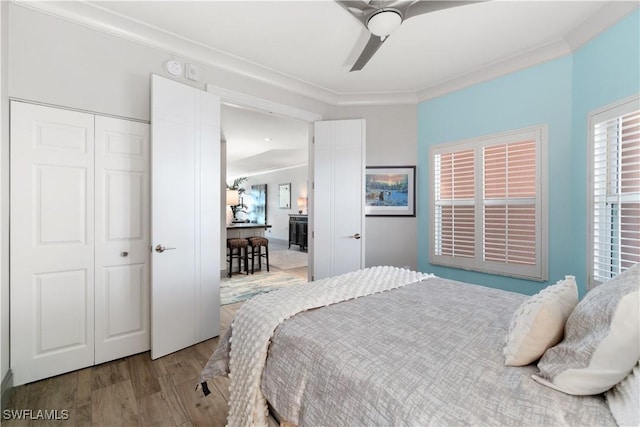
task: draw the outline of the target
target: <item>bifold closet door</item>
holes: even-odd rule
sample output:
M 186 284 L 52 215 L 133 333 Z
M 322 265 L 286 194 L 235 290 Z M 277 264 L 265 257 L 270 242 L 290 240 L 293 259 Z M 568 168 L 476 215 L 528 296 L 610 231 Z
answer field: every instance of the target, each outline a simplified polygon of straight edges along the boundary
M 11 312 L 11 367 L 14 377 L 14 386 L 88 366 L 94 364 L 94 115 L 16 102 L 11 102 L 11 221 L 10 242 L 11 264 L 10 270 Z
M 149 233 L 149 207 L 150 203 L 149 178 L 149 124 L 100 116 L 95 116 L 95 364 L 150 350 Z
M 11 335 L 11 366 L 14 376 L 14 385 L 19 385 L 150 349 L 149 278 L 149 125 L 135 122 L 13 101 L 11 107 Z

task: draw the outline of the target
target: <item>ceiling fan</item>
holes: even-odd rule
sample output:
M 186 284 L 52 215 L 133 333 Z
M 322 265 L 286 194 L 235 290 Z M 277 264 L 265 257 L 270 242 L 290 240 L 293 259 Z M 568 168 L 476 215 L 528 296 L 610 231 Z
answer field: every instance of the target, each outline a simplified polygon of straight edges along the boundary
M 399 27 L 407 19 L 420 15 L 444 9 L 479 2 L 477 1 L 437 0 L 373 0 L 369 1 L 363 0 L 335 0 L 360 22 L 371 35 L 364 49 L 350 71 L 361 70 L 373 56 L 391 33 Z

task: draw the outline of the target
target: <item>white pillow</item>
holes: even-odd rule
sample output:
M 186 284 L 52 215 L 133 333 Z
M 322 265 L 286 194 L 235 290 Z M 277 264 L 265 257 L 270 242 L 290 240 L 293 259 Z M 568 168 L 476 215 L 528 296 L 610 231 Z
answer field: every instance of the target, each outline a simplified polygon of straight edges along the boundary
M 565 322 L 578 302 L 578 291 L 574 276 L 565 276 L 564 280 L 558 281 L 555 285 L 549 286 L 525 301 L 513 315 L 503 350 L 506 366 L 523 366 L 539 359 L 547 349 L 561 341 L 564 332 Z
M 610 410 L 619 426 L 621 427 L 636 426 L 640 426 L 640 361 L 625 379 L 610 390 L 606 392 L 606 397 Z
M 565 337 L 561 343 L 547 350 L 538 364 L 541 373 L 532 377 L 540 383 L 566 393 L 576 395 L 589 395 L 602 393 L 614 386 L 627 376 L 640 358 L 640 264 L 637 264 L 621 274 L 590 291 L 576 307 L 565 324 Z

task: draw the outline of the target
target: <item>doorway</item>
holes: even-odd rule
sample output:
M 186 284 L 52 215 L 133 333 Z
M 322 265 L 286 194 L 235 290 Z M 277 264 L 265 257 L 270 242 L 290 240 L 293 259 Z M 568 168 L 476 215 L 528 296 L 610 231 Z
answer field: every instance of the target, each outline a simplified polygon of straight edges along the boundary
M 266 188 L 266 223 L 269 227 L 259 232 L 269 239 L 270 267 L 268 274 L 265 267 L 249 276 L 237 274 L 237 267 L 234 263 L 234 273 L 230 280 L 234 282 L 262 282 L 269 287 L 269 282 L 290 284 L 294 282 L 305 283 L 311 277 L 308 262 L 307 246 L 289 245 L 289 227 L 290 215 L 304 216 L 306 222 L 309 211 L 309 178 L 310 174 L 309 157 L 309 146 L 313 121 L 318 120 L 321 116 L 303 112 L 294 112 L 292 118 L 290 107 L 270 103 L 252 98 L 249 102 L 240 104 L 235 97 L 241 96 L 246 102 L 245 95 L 233 94 L 229 96 L 228 90 L 222 90 L 221 126 L 223 146 L 223 155 L 226 161 L 223 179 L 228 185 L 238 178 L 247 178 L 239 185 L 244 190 L 234 203 L 241 203 L 231 219 L 255 222 L 254 205 L 256 201 L 252 194 L 252 188 Z M 288 204 L 282 207 L 279 202 L 279 190 L 285 183 L 290 190 L 290 199 Z M 222 242 L 225 266 L 221 291 L 221 303 L 226 302 L 224 285 L 227 267 L 225 238 Z M 232 215 L 231 209 L 225 204 L 225 218 Z M 228 219 L 222 225 L 226 236 Z M 304 264 L 299 263 L 304 257 Z

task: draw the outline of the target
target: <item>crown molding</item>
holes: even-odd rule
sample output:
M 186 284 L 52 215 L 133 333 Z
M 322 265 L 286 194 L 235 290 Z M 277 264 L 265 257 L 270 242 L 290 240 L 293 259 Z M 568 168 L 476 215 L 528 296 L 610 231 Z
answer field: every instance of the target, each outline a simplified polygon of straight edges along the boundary
M 212 48 L 178 35 L 113 12 L 82 0 L 74 1 L 48 1 L 12 0 L 13 4 L 40 12 L 78 24 L 130 41 L 165 52 L 172 55 L 255 80 L 313 99 L 332 105 L 338 104 L 338 94 L 325 88 Z
M 508 58 L 471 71 L 460 76 L 437 83 L 418 92 L 418 98 L 419 102 L 428 100 L 484 82 L 552 60 L 566 55 L 572 53 L 564 40 L 559 40 L 542 46 L 539 46 L 530 50 Z
M 45 1 L 11 0 L 14 4 L 41 12 L 79 24 L 183 58 L 261 82 L 329 105 L 348 106 L 415 104 L 546 62 L 571 53 L 639 7 L 637 1 L 614 1 L 604 4 L 601 9 L 571 31 L 565 38 L 539 46 L 517 55 L 468 72 L 417 91 L 385 92 L 338 93 L 328 89 L 209 47 L 197 42 L 115 13 L 84 1 L 55 2 Z
M 614 1 L 605 4 L 594 14 L 571 31 L 562 39 L 544 45 L 538 46 L 522 53 L 471 71 L 457 77 L 443 81 L 418 91 L 418 102 L 425 101 L 518 71 L 573 53 L 590 40 L 613 25 L 621 19 L 639 7 L 637 1 Z
M 565 38 L 572 52 L 577 50 L 590 40 L 607 29 L 614 25 L 624 17 L 640 7 L 640 3 L 636 0 L 613 1 L 604 5 L 600 10 L 591 16 L 585 21 L 571 31 Z

